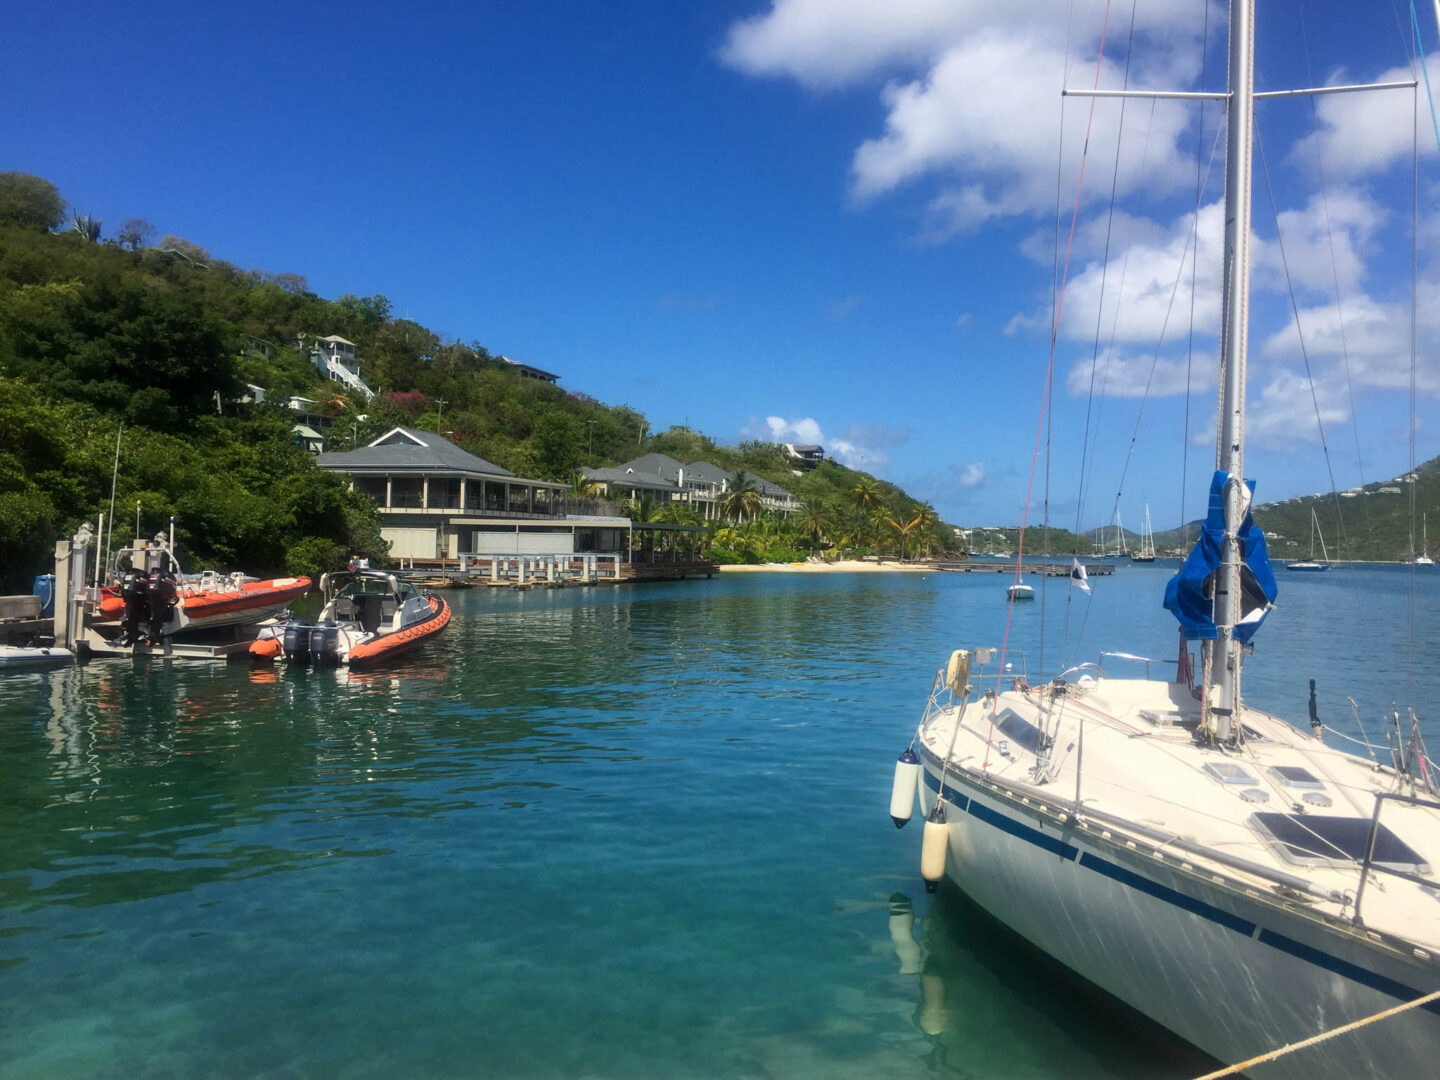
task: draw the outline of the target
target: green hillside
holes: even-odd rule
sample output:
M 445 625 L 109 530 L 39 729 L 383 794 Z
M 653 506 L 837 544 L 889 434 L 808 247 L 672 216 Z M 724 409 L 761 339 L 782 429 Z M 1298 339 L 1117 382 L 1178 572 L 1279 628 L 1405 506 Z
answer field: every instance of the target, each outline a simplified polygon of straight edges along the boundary
M 0 174 L 0 590 L 26 589 L 32 575 L 47 569 L 54 542 L 110 506 L 117 437 L 123 427 L 114 494 L 116 517 L 149 534 L 177 517 L 177 546 L 186 566 L 311 574 L 341 564 L 349 553 L 384 558 L 375 509 L 294 444 L 289 396 L 308 397 L 327 428 L 328 450 L 351 450 L 398 423 L 439 431 L 469 451 L 526 477 L 575 482 L 581 466 L 614 465 L 652 449 L 690 461 L 702 457 L 786 487 L 806 501 L 806 510 L 784 522 L 749 513 L 713 536 L 720 559 L 794 558 L 819 550 L 849 553 L 943 551 L 954 539 L 930 509 L 891 485 L 832 463 L 797 478 L 773 443 L 726 447 L 681 427 L 654 435 L 643 413 L 519 375 L 477 342 L 449 341 L 411 320 L 396 318 L 386 296 L 319 298 L 299 273 L 242 269 L 182 237 L 161 236 L 147 222 L 130 220 L 105 239 L 101 223 L 76 212 L 69 230 L 60 192 L 39 177 Z M 296 339 L 301 335 L 340 335 L 357 345 L 362 378 L 378 395 L 368 402 L 321 376 Z M 265 389 L 259 404 L 246 384 Z
M 1403 476 L 1338 493 L 1334 492 L 1256 504 L 1252 511 L 1257 524 L 1266 532 L 1271 556 L 1280 562 L 1308 558 L 1311 551 L 1311 512 L 1313 508 L 1319 528 L 1314 545 L 1315 558 L 1322 556 L 1321 539 L 1332 561 L 1408 561 L 1421 550 L 1425 514 L 1440 528 L 1440 456 L 1416 467 L 1413 481 Z M 1181 545 L 1181 530 L 1173 529 L 1155 533 L 1156 548 L 1165 549 Z M 1186 533 L 1192 543 L 1200 522 L 1189 522 Z M 1432 557 L 1440 547 L 1440 531 L 1431 544 Z
M 1434 519 L 1440 529 L 1440 457 L 1419 465 L 1412 475 L 1374 483 L 1346 492 L 1299 498 L 1255 506 L 1255 519 L 1268 535 L 1271 553 L 1278 559 L 1296 559 L 1310 554 L 1311 510 L 1315 512 L 1320 530 L 1314 546 L 1317 559 L 1321 555 L 1320 536 L 1332 560 L 1409 561 L 1421 548 L 1422 514 Z

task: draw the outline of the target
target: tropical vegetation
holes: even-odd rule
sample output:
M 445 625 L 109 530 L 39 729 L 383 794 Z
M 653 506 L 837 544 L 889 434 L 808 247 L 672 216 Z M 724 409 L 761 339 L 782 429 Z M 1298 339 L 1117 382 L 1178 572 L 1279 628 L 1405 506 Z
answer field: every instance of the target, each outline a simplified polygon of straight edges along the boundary
M 14 592 L 47 566 L 54 542 L 102 512 L 146 536 L 176 520 L 177 547 L 187 566 L 313 573 L 340 564 L 350 552 L 381 560 L 386 554 L 374 508 L 295 445 L 290 397 L 310 399 L 305 408 L 326 421 L 327 450 L 351 450 L 399 423 L 441 432 L 464 449 L 524 476 L 570 482 L 577 499 L 599 494 L 579 469 L 616 464 L 651 450 L 744 473 L 727 500 L 724 520 L 677 542 L 708 549 L 718 561 L 787 560 L 846 554 L 914 557 L 953 548 L 953 532 L 899 488 L 832 462 L 796 477 L 782 447 L 758 441 L 725 447 L 683 426 L 652 434 L 646 416 L 626 404 L 612 406 L 517 373 L 478 343 L 446 339 L 412 320 L 397 317 L 385 295 L 321 298 L 299 272 L 241 268 L 139 218 L 129 218 L 107 234 L 105 223 L 67 204 L 53 184 L 40 177 L 0 172 L 0 589 Z M 369 401 L 320 376 L 301 337 L 335 334 L 356 343 L 363 380 L 379 394 Z M 804 500 L 801 512 L 782 519 L 761 510 L 760 483 L 781 484 Z M 696 523 L 683 504 L 631 509 L 676 524 Z

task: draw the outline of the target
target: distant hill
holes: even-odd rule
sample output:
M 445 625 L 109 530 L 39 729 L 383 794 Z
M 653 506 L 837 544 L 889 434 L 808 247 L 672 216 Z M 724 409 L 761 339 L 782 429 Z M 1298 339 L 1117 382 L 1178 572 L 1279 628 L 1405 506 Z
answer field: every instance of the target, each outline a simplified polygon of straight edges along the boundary
M 1281 562 L 1310 557 L 1311 509 L 1319 524 L 1314 551 L 1321 558 L 1321 537 L 1332 561 L 1408 561 L 1421 551 L 1426 514 L 1436 520 L 1436 539 L 1429 544 L 1432 559 L 1440 550 L 1440 456 L 1417 466 L 1415 473 L 1347 490 L 1256 504 L 1253 510 L 1255 521 L 1266 534 L 1272 559 Z M 973 529 L 971 546 L 973 550 L 1014 553 L 1017 528 Z M 1154 531 L 1154 543 L 1160 556 L 1192 545 L 1202 522 L 1198 519 L 1178 528 Z M 1080 537 L 1066 530 L 1051 529 L 1050 552 L 1092 555 L 1095 549 L 1093 530 Z M 1026 550 L 1040 553 L 1042 540 L 1039 526 L 1027 530 Z M 1126 548 L 1133 553 L 1139 546 L 1139 534 L 1127 529 L 1123 531 Z
M 1047 553 L 1054 555 L 1093 555 L 1094 543 L 1088 536 L 1080 536 L 1068 530 L 1035 524 L 1027 527 L 1024 540 L 1026 554 L 1039 557 Z M 1019 531 L 1017 527 L 971 527 L 967 550 L 980 554 L 1013 555 L 1017 548 Z
M 1423 515 L 1434 516 L 1440 529 L 1440 457 L 1419 465 L 1413 474 L 1345 491 L 1258 505 L 1254 508 L 1255 520 L 1267 534 L 1272 555 L 1278 559 L 1295 559 L 1310 554 L 1311 512 L 1313 508 L 1328 554 L 1333 560 L 1407 561 L 1420 552 Z M 1320 556 L 1320 541 L 1317 536 L 1315 551 Z
M 1405 475 L 1351 489 L 1257 504 L 1253 509 L 1255 521 L 1266 532 L 1271 556 L 1278 561 L 1291 561 L 1311 555 L 1311 512 L 1313 508 L 1319 527 L 1314 546 L 1315 557 L 1321 557 L 1321 537 L 1332 561 L 1408 561 L 1421 550 L 1424 516 L 1434 517 L 1437 522 L 1437 540 L 1431 544 L 1432 553 L 1440 549 L 1440 456 L 1417 466 L 1411 481 Z M 1156 548 L 1167 549 L 1182 544 L 1180 528 L 1155 533 Z M 1185 534 L 1193 541 L 1200 524 L 1198 520 L 1187 524 Z

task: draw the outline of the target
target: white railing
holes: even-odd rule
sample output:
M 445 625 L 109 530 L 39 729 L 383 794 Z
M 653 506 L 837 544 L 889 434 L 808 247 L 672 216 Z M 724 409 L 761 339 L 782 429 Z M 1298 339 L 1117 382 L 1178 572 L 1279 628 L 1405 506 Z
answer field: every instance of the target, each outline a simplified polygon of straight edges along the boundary
M 586 553 L 530 554 L 512 554 L 460 553 L 459 558 L 461 573 L 467 577 L 522 585 L 535 584 L 612 581 L 619 581 L 621 577 L 621 557 L 616 554 Z
M 327 357 L 327 369 L 334 378 L 351 388 L 360 392 L 369 400 L 373 397 L 373 392 L 358 375 L 342 362 L 332 357 Z

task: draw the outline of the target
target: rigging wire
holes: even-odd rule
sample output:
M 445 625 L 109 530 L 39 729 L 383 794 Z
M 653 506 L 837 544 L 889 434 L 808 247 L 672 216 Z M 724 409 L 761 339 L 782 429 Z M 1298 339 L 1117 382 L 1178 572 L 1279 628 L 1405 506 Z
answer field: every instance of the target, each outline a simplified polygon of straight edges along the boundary
M 1299 307 L 1278 215 L 1278 208 L 1258 122 L 1254 128 L 1254 143 L 1259 158 L 1276 228 L 1277 246 L 1285 279 L 1308 389 L 1315 417 L 1316 427 L 1331 488 L 1332 499 L 1336 511 L 1341 544 L 1349 546 L 1348 537 L 1345 532 L 1343 510 L 1330 452 L 1325 432 L 1308 351 L 1306 346 Z M 1360 605 L 1363 619 L 1364 605 Z
M 1408 700 L 1416 701 L 1416 635 L 1415 626 L 1416 592 L 1414 552 L 1414 527 L 1418 481 L 1415 461 L 1418 354 L 1418 271 L 1419 249 L 1419 194 L 1418 139 L 1412 137 L 1412 216 L 1410 361 L 1409 382 L 1409 437 L 1407 481 L 1410 494 L 1410 586 L 1407 592 L 1407 624 L 1406 687 Z M 1418 90 L 1412 90 L 1412 134 L 1418 123 Z M 1416 49 L 1420 48 L 1418 24 L 1416 30 Z
M 1056 173 L 1055 222 L 1052 263 L 1051 313 L 1052 323 L 1056 317 L 1060 267 L 1060 239 L 1063 180 L 1065 116 L 1066 95 L 1062 92 L 1068 84 L 1071 42 L 1074 14 L 1074 4 L 1072 1 L 1067 28 L 1065 55 L 1065 65 L 1058 105 L 1059 119 L 1059 130 Z M 1040 672 L 1044 672 L 1044 655 L 1046 636 L 1046 581 L 1042 575 L 1040 605 Z M 1048 527 L 1048 498 L 1050 459 L 1047 444 L 1046 467 L 1046 524 Z
M 1191 237 L 1187 236 L 1171 292 L 1142 395 L 1137 411 L 1135 423 L 1122 467 L 1120 479 L 1112 509 L 1112 517 L 1117 514 L 1129 468 L 1137 441 L 1145 410 L 1160 356 L 1179 287 L 1184 277 L 1184 268 L 1187 257 L 1194 263 L 1195 254 L 1191 247 Z M 1218 152 L 1220 136 L 1225 131 L 1222 127 L 1217 130 L 1216 140 L 1212 146 L 1211 157 L 1206 169 L 1206 178 Z M 1195 212 L 1198 217 L 1198 205 Z
M 1037 421 L 1037 430 L 1024 509 L 1017 541 L 1016 567 L 1013 582 L 1019 584 L 1023 563 L 1024 541 L 1036 468 L 1053 374 L 1058 331 L 1063 310 L 1063 302 L 1073 248 L 1097 98 L 1091 96 L 1086 131 L 1077 180 L 1076 193 L 1062 273 L 1056 299 L 1040 416 Z M 1093 88 L 1097 90 L 1103 68 L 1104 54 L 1111 5 L 1110 0 L 1106 1 L 1097 54 Z M 1015 604 L 1013 592 L 1008 606 L 997 674 L 997 682 L 1004 667 Z M 992 734 L 998 709 L 998 693 L 992 702 L 990 727 Z M 983 766 L 989 767 L 988 750 Z
M 1194 346 L 1196 285 L 1198 273 L 1198 223 L 1203 193 L 1202 174 L 1203 141 L 1206 102 L 1202 98 L 1196 137 L 1196 183 L 1195 210 L 1192 222 L 1192 244 L 1191 281 L 1186 362 L 1186 390 L 1184 400 L 1184 419 L 1182 429 L 1182 459 L 1179 519 L 1182 551 L 1188 547 L 1188 526 L 1186 520 L 1189 434 Z M 1205 1 L 1201 46 L 1201 63 L 1200 90 L 1204 91 L 1207 80 L 1209 3 Z
M 1369 500 L 1363 492 L 1366 477 L 1349 355 L 1343 304 L 1334 241 L 1334 231 L 1330 212 L 1322 140 L 1315 139 L 1316 167 L 1330 258 L 1342 359 L 1351 414 L 1351 428 L 1354 436 L 1357 470 L 1362 490 L 1361 505 L 1365 517 L 1366 533 L 1370 533 Z M 1303 3 L 1298 9 L 1302 50 L 1305 65 L 1307 84 L 1313 85 Z M 1313 128 L 1319 129 L 1318 102 L 1312 95 L 1309 99 Z
M 1437 114 L 1420 30 L 1414 0 L 1410 0 L 1410 12 L 1414 38 L 1414 50 L 1418 55 L 1420 68 L 1422 73 L 1434 131 L 1438 147 L 1440 147 L 1440 119 Z M 1440 19 L 1440 13 L 1437 13 L 1437 19 Z
M 1127 99 L 1121 98 L 1116 137 L 1115 153 L 1104 247 L 1101 262 L 1101 280 L 1097 303 L 1095 337 L 1090 368 L 1086 415 L 1079 466 L 1080 481 L 1076 501 L 1074 534 L 1079 537 L 1084 505 L 1087 465 L 1090 455 L 1090 435 L 1095 402 L 1095 383 L 1099 362 L 1100 343 L 1114 219 Z M 1137 4 L 1132 4 L 1122 84 L 1128 90 Z M 1067 588 L 1065 614 L 1062 622 L 1061 643 L 1068 638 L 1070 607 L 1073 600 L 1073 588 Z M 1127 261 L 1130 246 L 1126 243 Z M 1146 147 L 1148 153 L 1148 125 Z M 1057 236 L 1059 222 L 1057 213 Z
M 1342 502 L 1326 436 L 1306 343 L 1297 298 L 1278 214 L 1278 209 L 1259 123 L 1255 127 L 1255 144 L 1270 201 L 1276 233 L 1277 245 L 1285 278 L 1299 346 L 1330 486 L 1331 496 L 1337 519 L 1337 541 L 1342 550 L 1353 548 L 1346 529 Z M 1370 638 L 1368 607 L 1360 583 L 1352 579 L 1348 582 L 1355 598 L 1354 607 L 1358 613 L 1362 636 Z M 1385 705 L 1383 692 L 1377 689 L 1381 709 Z M 1413 679 L 1413 662 L 1409 668 Z

